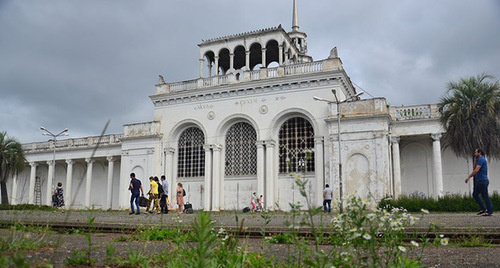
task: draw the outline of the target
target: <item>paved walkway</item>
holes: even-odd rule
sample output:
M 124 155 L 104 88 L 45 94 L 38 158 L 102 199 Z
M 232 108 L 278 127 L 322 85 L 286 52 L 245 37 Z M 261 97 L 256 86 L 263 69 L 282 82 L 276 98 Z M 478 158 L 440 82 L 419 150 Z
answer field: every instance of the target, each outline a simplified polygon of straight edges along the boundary
M 189 226 L 200 212 L 192 214 L 182 214 L 172 213 L 160 215 L 154 214 L 129 215 L 127 211 L 68 211 L 64 213 L 59 212 L 55 213 L 44 211 L 25 211 L 5 210 L 0 212 L 0 225 L 10 225 L 18 223 L 25 224 L 50 225 L 66 227 L 84 227 L 89 226 L 89 219 L 94 218 L 94 226 L 119 230 L 133 230 L 139 227 L 156 226 Z M 477 233 L 500 234 L 500 216 L 485 217 L 477 216 L 473 213 L 434 213 L 428 214 L 410 213 L 415 216 L 421 218 L 413 228 L 419 231 L 426 231 L 432 223 L 439 228 L 439 232 L 448 233 Z M 292 222 L 293 218 L 289 214 L 280 212 L 272 212 L 268 214 L 270 221 L 267 225 L 262 213 L 211 212 L 210 216 L 215 222 L 216 227 L 231 228 L 237 228 L 242 225 L 249 231 L 259 231 L 265 228 L 269 231 L 287 230 L 286 221 Z M 335 214 L 322 214 L 314 217 L 315 225 L 328 225 Z M 303 216 L 298 216 L 295 221 L 299 221 Z

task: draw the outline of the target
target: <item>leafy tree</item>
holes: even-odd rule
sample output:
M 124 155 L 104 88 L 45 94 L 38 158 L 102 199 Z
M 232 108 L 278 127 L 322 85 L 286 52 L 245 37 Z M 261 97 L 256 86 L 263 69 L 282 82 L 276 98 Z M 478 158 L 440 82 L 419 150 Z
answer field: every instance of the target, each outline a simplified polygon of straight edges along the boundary
M 21 143 L 20 143 L 15 139 L 11 137 L 7 136 L 7 132 L 0 132 L 0 177 L 1 199 L 1 204 L 8 204 L 8 195 L 6 186 L 7 180 L 10 176 L 20 172 L 24 168 L 25 158 Z
M 458 81 L 452 81 L 447 84 L 447 92 L 440 100 L 438 107 L 441 114 L 440 120 L 446 131 L 443 137 L 443 143 L 445 147 L 449 147 L 454 151 L 457 156 L 461 156 L 467 158 L 471 156 L 476 148 L 481 148 L 488 155 L 494 158 L 500 159 L 500 85 L 498 81 L 490 82 L 495 79 L 492 75 L 482 74 L 475 77 L 462 78 Z

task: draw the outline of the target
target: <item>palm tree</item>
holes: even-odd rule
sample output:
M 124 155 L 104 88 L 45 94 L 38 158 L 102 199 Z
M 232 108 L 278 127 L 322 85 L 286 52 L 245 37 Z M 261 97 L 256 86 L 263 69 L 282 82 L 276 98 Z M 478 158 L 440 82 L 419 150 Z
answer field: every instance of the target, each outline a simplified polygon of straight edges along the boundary
M 494 78 L 492 75 L 482 74 L 475 77 L 462 78 L 458 81 L 452 81 L 447 84 L 447 91 L 444 97 L 441 98 L 439 104 L 440 120 L 446 131 L 443 137 L 443 145 L 452 149 L 456 155 L 466 158 L 470 157 L 476 148 L 481 148 L 488 155 L 494 158 L 500 159 L 500 85 L 498 81 L 491 82 Z
M 1 204 L 8 204 L 8 195 L 6 186 L 7 180 L 10 176 L 20 172 L 24 168 L 25 158 L 21 143 L 20 143 L 15 139 L 8 136 L 6 132 L 0 132 L 0 177 L 1 199 Z

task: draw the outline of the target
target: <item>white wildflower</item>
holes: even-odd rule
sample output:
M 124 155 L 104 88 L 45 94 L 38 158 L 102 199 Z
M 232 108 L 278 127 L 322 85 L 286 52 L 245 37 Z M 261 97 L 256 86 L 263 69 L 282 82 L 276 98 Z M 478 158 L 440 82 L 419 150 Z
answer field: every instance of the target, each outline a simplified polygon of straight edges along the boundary
M 429 211 L 423 208 L 422 207 L 421 212 L 423 212 L 425 214 L 429 214 Z
M 398 246 L 398 249 L 402 252 L 406 252 L 406 248 L 402 246 Z
M 367 233 L 363 235 L 363 238 L 367 240 L 370 240 L 372 238 L 370 234 Z
M 413 246 L 418 247 L 419 245 L 420 244 L 412 240 L 411 243 Z
M 449 239 L 447 238 L 442 238 L 441 241 L 441 245 L 445 246 L 448 245 Z

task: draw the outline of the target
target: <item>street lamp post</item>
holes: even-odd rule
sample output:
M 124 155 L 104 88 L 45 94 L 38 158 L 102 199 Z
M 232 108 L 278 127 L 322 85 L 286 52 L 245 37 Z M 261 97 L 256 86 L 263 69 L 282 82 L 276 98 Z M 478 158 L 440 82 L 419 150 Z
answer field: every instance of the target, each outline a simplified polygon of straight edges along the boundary
M 335 88 L 334 90 L 333 88 L 332 92 L 335 98 L 335 101 L 332 101 L 318 97 L 314 96 L 313 99 L 319 101 L 323 101 L 329 103 L 336 103 L 337 117 L 338 140 L 338 156 L 339 160 L 338 164 L 339 174 L 339 200 L 340 206 L 339 206 L 341 214 L 343 211 L 343 183 L 342 166 L 341 143 L 341 137 L 340 124 L 341 120 L 340 107 L 340 103 L 346 102 L 355 99 L 359 99 L 357 98 L 365 92 L 360 92 L 344 100 L 340 101 L 339 100 L 337 96 Z
M 52 165 L 53 163 L 52 181 L 51 185 L 47 185 L 48 188 L 52 187 L 53 189 L 54 187 L 55 176 L 56 166 L 55 160 L 56 150 L 56 145 L 57 137 L 62 136 L 67 136 L 68 134 L 68 129 L 66 128 L 62 131 L 57 134 L 54 134 L 46 128 L 42 126 L 39 128 L 43 131 L 42 135 L 49 136 L 53 137 L 52 138 L 52 139 L 48 140 L 53 142 L 53 160 Z

